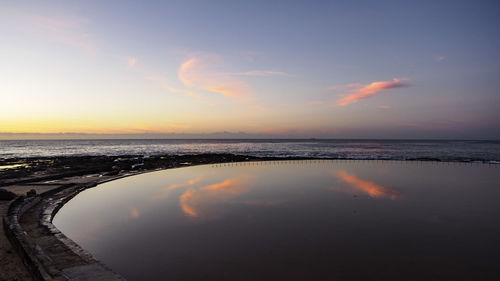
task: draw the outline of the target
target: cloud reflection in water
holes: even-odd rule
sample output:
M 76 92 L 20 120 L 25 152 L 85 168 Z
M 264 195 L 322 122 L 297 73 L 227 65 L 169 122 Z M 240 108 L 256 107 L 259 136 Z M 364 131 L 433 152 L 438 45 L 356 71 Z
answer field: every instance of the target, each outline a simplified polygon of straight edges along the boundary
M 194 185 L 198 183 L 202 180 L 202 177 L 198 176 L 198 177 L 185 181 L 187 182 L 172 184 L 160 190 L 161 192 L 158 194 L 153 195 L 153 199 L 157 199 L 160 200 L 165 199 L 169 196 L 171 191 L 179 188 L 186 187 Z
M 231 178 L 215 184 L 205 186 L 198 189 L 191 188 L 185 191 L 180 197 L 180 205 L 185 214 L 196 218 L 200 214 L 199 210 L 202 204 L 208 204 L 206 203 L 214 204 L 224 202 L 249 191 L 248 177 L 239 177 L 237 178 Z
M 357 190 L 362 191 L 369 195 L 370 197 L 381 198 L 389 198 L 393 200 L 397 199 L 401 195 L 397 191 L 392 189 L 358 177 L 343 170 L 339 170 L 334 172 L 335 175 L 343 181 L 349 183 L 351 187 Z

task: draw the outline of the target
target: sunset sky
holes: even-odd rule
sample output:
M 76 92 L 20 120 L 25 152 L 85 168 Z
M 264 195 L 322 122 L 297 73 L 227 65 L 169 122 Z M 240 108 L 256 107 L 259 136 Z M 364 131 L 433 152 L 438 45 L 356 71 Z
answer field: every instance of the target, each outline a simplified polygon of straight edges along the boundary
M 34 133 L 46 136 L 64 137 L 69 133 L 106 137 L 113 136 L 211 137 L 382 138 L 441 138 L 500 139 L 500 1 L 190 1 L 121 1 L 1 1 L 0 9 L 0 139 L 21 137 Z

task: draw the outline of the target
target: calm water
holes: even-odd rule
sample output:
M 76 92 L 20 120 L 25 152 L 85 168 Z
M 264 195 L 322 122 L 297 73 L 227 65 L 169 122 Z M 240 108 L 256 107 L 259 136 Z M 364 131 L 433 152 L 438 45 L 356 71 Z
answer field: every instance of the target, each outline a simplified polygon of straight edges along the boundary
M 54 225 L 113 269 L 130 280 L 408 280 L 498 280 L 500 259 L 500 165 L 481 164 L 383 161 L 316 160 L 235 164 L 209 165 L 153 172 L 109 182 L 83 192 L 65 205 L 55 217 Z
M 58 140 L 0 141 L 0 158 L 17 157 L 88 155 L 126 155 L 184 154 L 193 153 L 231 153 L 258 156 L 270 156 L 283 157 L 288 156 L 321 157 L 348 159 L 395 159 L 400 160 L 420 158 L 431 158 L 446 161 L 475 161 L 500 163 L 500 141 L 470 141 L 452 140 L 442 141 L 408 140 L 271 140 L 243 140 Z

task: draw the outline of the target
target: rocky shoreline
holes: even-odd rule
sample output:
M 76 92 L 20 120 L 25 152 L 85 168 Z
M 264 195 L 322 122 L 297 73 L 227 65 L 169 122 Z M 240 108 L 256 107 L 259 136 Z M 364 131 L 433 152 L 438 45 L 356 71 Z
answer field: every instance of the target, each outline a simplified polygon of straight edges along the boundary
M 238 162 L 312 159 L 300 157 L 281 158 L 271 157 L 257 157 L 229 154 L 199 154 L 197 155 L 162 155 L 147 157 L 136 155 L 110 156 L 86 156 L 0 159 L 0 207 L 2 218 L 2 233 L 0 237 L 0 257 L 2 261 L 0 265 L 0 280 L 123 280 L 119 276 L 97 261 L 87 252 L 65 236 L 54 227 L 51 222 L 54 215 L 63 204 L 85 189 L 107 181 L 150 171 L 195 165 Z

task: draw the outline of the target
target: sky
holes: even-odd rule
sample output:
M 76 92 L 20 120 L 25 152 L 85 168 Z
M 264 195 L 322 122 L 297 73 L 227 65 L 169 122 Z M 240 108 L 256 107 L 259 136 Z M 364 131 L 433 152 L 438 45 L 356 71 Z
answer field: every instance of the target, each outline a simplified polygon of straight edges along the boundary
M 91 137 L 167 137 L 376 138 L 423 138 L 500 139 L 500 2 L 496 1 L 263 1 L 4 1 L 0 1 L 0 139 L 32 137 L 46 138 Z

